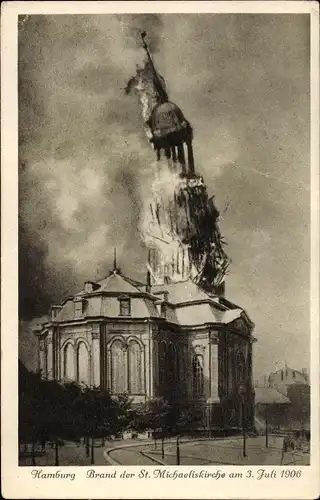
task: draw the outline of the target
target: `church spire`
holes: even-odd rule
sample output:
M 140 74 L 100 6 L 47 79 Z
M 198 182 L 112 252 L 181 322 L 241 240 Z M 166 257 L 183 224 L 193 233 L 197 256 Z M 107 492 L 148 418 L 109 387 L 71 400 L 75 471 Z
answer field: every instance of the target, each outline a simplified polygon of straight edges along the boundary
M 116 253 L 116 247 L 114 247 L 114 254 L 113 269 L 116 270 L 117 268 Z
M 115 274 L 119 273 L 119 269 L 117 265 L 117 250 L 115 246 L 114 249 L 114 253 L 113 262 L 113 266 L 112 273 Z

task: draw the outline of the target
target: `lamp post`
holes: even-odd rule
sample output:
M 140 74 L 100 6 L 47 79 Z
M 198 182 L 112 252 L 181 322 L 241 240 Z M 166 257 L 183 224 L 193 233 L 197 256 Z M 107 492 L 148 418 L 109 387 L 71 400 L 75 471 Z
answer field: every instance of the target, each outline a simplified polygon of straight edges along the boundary
M 55 442 L 55 466 L 59 466 L 59 444 L 57 439 Z
M 176 464 L 179 465 L 180 465 L 180 454 L 179 439 L 179 435 L 177 436 L 176 445 Z
M 266 403 L 265 408 L 265 429 L 266 441 L 265 443 L 267 449 L 268 447 L 268 406 Z
M 91 461 L 90 459 L 91 465 L 94 465 L 94 439 L 92 436 L 91 441 Z

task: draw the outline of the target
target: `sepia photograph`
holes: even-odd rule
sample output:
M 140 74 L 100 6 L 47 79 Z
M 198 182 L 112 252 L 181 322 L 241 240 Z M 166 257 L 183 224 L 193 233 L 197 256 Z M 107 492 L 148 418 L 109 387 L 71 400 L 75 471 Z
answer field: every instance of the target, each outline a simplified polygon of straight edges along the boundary
M 281 464 L 308 465 L 310 448 L 309 315 L 310 176 L 309 15 L 142 15 L 26 16 L 19 17 L 19 349 L 19 465 L 104 465 L 108 462 L 124 465 Z
M 15 459 L 20 470 L 28 468 L 35 483 L 58 474 L 60 479 L 72 479 L 71 467 L 86 467 L 87 478 L 114 479 L 120 466 L 140 466 L 140 477 L 148 478 L 148 467 L 156 467 L 159 479 L 186 477 L 183 466 L 193 467 L 187 478 L 224 479 L 224 466 L 246 466 L 244 477 L 271 481 L 282 467 L 281 478 L 300 478 L 305 466 L 310 471 L 313 431 L 311 419 L 312 365 L 311 267 L 312 247 L 311 204 L 311 17 L 309 13 L 273 12 L 143 12 L 81 13 L 74 9 L 72 13 L 30 13 L 17 15 L 17 75 L 18 319 L 17 386 L 18 445 Z

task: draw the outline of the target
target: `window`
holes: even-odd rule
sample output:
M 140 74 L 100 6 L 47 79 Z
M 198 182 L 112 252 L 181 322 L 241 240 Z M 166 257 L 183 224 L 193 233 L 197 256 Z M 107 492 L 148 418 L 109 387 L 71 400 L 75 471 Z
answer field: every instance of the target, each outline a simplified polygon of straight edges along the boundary
M 283 381 L 284 377 L 284 373 L 282 369 L 281 371 L 281 381 Z
M 89 385 L 89 356 L 87 348 L 84 342 L 80 342 L 78 346 L 77 353 L 77 378 L 78 382 L 83 383 L 87 385 Z
M 237 382 L 239 383 L 237 384 L 241 384 L 245 383 L 245 360 L 244 355 L 241 353 L 239 353 L 237 357 L 238 376 Z
M 203 356 L 199 354 L 196 354 L 193 358 L 193 389 L 194 397 L 199 397 L 203 395 L 204 389 L 204 385 L 203 364 Z
M 162 303 L 161 304 L 161 315 L 162 317 L 166 317 L 166 304 Z
M 171 384 L 173 384 L 175 380 L 176 368 L 175 364 L 176 362 L 176 350 L 174 345 L 171 341 L 168 346 L 167 365 L 167 373 Z
M 166 387 L 166 369 L 167 361 L 166 342 L 162 341 L 159 346 L 159 357 L 158 361 L 159 365 L 159 383 L 160 395 L 164 395 Z
M 74 357 L 74 351 L 73 347 L 71 343 L 69 343 L 65 346 L 64 351 L 64 378 L 70 380 L 74 380 L 75 376 Z
M 122 393 L 126 391 L 126 355 L 125 348 L 123 344 L 119 339 L 113 342 L 111 349 L 111 384 L 112 392 L 116 394 L 118 393 Z
M 126 297 L 123 297 L 119 299 L 120 309 L 120 316 L 130 316 L 131 314 L 131 307 L 130 298 Z
M 129 345 L 128 357 L 129 363 L 129 392 L 132 394 L 136 394 L 141 393 L 142 389 L 142 374 L 141 351 L 140 344 L 136 341 L 131 341 Z
M 82 316 L 85 310 L 85 302 L 83 299 L 79 299 L 75 301 L 75 317 L 78 318 Z
M 294 370 L 292 373 L 293 378 L 295 379 L 296 378 L 296 374 Z

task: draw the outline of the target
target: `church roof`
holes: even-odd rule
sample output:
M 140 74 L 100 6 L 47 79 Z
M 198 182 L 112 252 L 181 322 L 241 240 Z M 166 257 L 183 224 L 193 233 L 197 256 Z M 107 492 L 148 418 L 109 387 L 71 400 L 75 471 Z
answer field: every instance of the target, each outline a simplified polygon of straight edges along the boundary
M 106 278 L 96 282 L 86 282 L 93 287 L 86 289 L 86 285 L 81 292 L 63 302 L 56 315 L 55 320 L 63 322 L 71 321 L 76 318 L 74 301 L 80 299 L 84 300 L 83 318 L 98 317 L 119 318 L 119 300 L 123 294 L 131 297 L 131 310 L 130 317 L 134 319 L 143 318 L 162 318 L 178 326 L 197 326 L 207 324 L 228 324 L 243 315 L 243 310 L 233 304 L 220 303 L 220 297 L 208 294 L 190 279 L 180 282 L 174 282 L 157 285 L 153 285 L 148 292 L 146 285 L 124 276 L 116 267 Z M 164 311 L 159 304 L 164 303 Z M 104 293 L 107 297 L 103 297 Z
M 182 282 L 178 282 L 152 286 L 152 293 L 156 294 L 167 291 L 169 295 L 168 301 L 173 304 L 179 304 L 185 302 L 190 302 L 195 301 L 212 299 L 209 295 L 202 290 L 190 279 Z
M 136 293 L 141 291 L 133 284 L 133 280 L 130 280 L 120 273 L 116 272 L 112 272 L 108 277 L 98 283 L 100 286 L 97 291 L 100 292 L 125 293 Z
M 243 312 L 243 310 L 239 308 L 235 309 L 233 309 L 224 311 L 222 315 L 221 320 L 223 323 L 227 324 L 231 322 L 240 317 L 240 316 Z
M 176 315 L 178 323 L 183 326 L 194 326 L 209 323 L 221 323 L 221 312 L 219 309 L 215 308 L 213 304 L 207 303 L 197 303 L 195 304 L 190 304 L 186 306 L 177 306 L 175 310 Z

